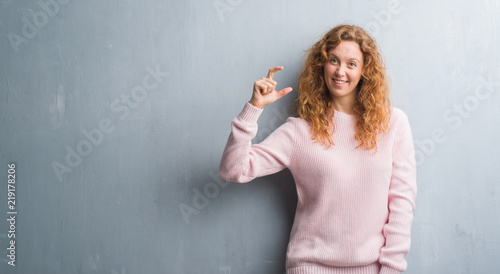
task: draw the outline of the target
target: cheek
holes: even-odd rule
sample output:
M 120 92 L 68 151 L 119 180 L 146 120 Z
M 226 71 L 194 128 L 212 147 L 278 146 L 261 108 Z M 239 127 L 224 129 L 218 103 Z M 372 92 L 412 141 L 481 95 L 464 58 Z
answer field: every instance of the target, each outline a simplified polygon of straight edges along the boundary
M 325 78 L 327 75 L 328 77 L 332 75 L 334 71 L 334 70 L 333 66 L 325 65 L 323 69 L 324 70 L 324 74 Z
M 355 79 L 357 83 L 360 79 L 361 81 L 361 73 L 362 75 L 361 71 L 357 71 L 353 72 L 353 73 L 351 77 L 352 77 L 354 81 Z

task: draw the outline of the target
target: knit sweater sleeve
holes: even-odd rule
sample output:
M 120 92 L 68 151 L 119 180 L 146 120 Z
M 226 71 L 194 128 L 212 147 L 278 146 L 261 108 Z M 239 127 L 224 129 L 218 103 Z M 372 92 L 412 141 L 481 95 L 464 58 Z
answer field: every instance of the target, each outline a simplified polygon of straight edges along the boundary
M 262 112 L 262 109 L 257 108 L 247 102 L 239 115 L 232 120 L 231 127 L 231 132 L 225 147 L 220 164 L 219 170 L 219 174 L 224 180 L 242 183 L 248 182 L 257 177 L 263 176 L 275 173 L 287 168 L 290 163 L 293 146 L 293 142 L 295 126 L 292 122 L 293 118 L 288 118 L 287 122 L 282 125 L 273 132 L 261 143 L 252 145 L 251 140 L 256 136 L 258 129 L 257 121 Z
M 416 169 L 414 145 L 411 130 L 408 119 L 405 113 L 398 109 L 394 110 L 398 112 L 395 128 L 396 131 L 392 155 L 393 157 L 393 168 L 389 190 L 388 204 L 389 214 L 388 220 L 383 229 L 383 233 L 386 239 L 385 246 L 381 249 L 381 253 L 379 261 L 382 266 L 380 274 L 400 273 L 406 270 L 407 264 L 405 257 L 409 251 L 411 240 L 411 227 L 413 219 L 413 213 L 415 209 L 415 202 L 417 190 L 416 181 Z

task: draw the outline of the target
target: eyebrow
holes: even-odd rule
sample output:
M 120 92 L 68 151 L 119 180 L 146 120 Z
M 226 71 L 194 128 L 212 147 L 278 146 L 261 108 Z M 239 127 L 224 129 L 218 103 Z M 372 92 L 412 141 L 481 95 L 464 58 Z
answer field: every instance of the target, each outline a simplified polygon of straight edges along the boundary
M 341 59 L 337 57 L 339 56 L 337 56 L 333 53 L 329 53 L 328 56 L 331 57 L 333 56 L 334 57 L 338 59 Z M 347 60 L 350 60 L 348 61 L 355 60 L 357 61 L 360 62 L 362 61 L 357 58 L 351 58 Z

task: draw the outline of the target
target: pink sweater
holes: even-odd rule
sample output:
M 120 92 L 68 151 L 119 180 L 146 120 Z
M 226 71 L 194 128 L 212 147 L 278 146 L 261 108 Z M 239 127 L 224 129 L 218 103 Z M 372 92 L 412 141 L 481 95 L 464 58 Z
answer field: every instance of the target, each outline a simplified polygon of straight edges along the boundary
M 392 108 L 389 132 L 377 142 L 378 152 L 355 147 L 359 144 L 354 140 L 356 116 L 336 111 L 334 115 L 335 130 L 333 134 L 334 147 L 327 148 L 311 139 L 309 123 L 301 118 L 290 118 L 258 145 L 250 142 L 256 135 L 258 128 L 257 121 L 263 110 L 246 103 L 242 111 L 232 122 L 232 130 L 225 148 L 220 166 L 220 176 L 225 180 L 244 183 L 257 177 L 272 174 L 287 168 L 291 171 L 296 184 L 298 200 L 294 222 L 287 251 L 286 266 L 287 274 L 324 274 L 401 273 L 408 267 L 405 257 L 410 248 L 411 230 L 416 194 L 416 169 L 412 134 L 406 113 L 397 108 Z

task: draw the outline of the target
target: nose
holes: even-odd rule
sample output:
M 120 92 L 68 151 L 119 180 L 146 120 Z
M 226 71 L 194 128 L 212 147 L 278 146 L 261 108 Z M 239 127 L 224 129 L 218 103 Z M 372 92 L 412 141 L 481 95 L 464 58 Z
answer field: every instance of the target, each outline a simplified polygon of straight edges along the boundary
M 337 66 L 337 67 L 335 71 L 335 76 L 339 78 L 344 77 L 345 75 L 345 68 L 341 65 Z

